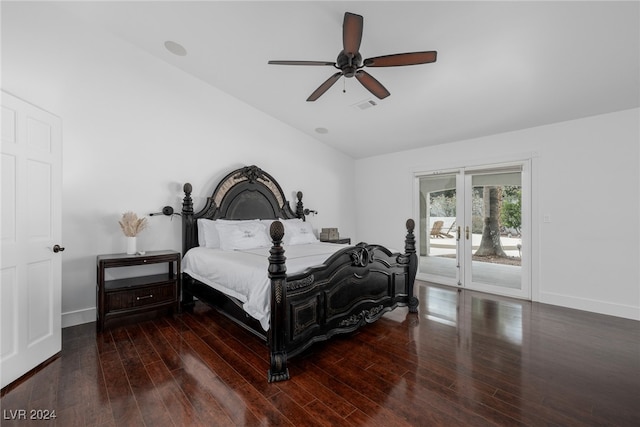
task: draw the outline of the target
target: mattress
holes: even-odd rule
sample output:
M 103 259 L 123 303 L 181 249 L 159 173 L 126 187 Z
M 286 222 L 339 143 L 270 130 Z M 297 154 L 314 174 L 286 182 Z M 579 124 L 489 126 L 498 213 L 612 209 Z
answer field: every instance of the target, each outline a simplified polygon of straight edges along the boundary
M 241 302 L 244 310 L 251 316 L 259 321 L 265 331 L 269 330 L 270 312 L 270 288 L 271 282 L 268 276 L 269 256 L 270 247 L 266 247 L 244 250 L 226 250 L 201 247 L 196 247 L 189 250 L 182 260 L 182 271 L 193 278 L 227 295 L 235 298 Z M 286 259 L 287 275 L 291 275 L 299 273 L 310 267 L 320 265 L 334 253 L 348 246 L 337 244 L 318 242 L 306 244 L 284 246 Z

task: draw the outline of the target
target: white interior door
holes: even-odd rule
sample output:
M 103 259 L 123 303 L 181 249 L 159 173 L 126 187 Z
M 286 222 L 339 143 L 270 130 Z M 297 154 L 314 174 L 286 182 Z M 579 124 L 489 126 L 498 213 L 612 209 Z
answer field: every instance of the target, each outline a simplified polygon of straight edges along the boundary
M 0 327 L 0 385 L 4 387 L 59 352 L 61 347 L 61 249 L 56 245 L 61 245 L 61 174 L 62 152 L 61 122 L 59 118 L 2 91 L 2 152 L 1 167 L 2 187 L 1 226 Z

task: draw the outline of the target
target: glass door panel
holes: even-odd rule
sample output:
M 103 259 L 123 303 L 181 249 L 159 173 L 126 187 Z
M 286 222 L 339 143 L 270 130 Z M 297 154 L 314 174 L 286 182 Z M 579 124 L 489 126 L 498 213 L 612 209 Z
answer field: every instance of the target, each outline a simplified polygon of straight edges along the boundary
M 430 175 L 419 178 L 420 196 L 420 234 L 419 243 L 420 267 L 419 272 L 423 279 L 446 284 L 458 284 L 460 280 L 460 266 L 457 211 L 459 201 L 457 195 L 459 175 L 457 171 L 452 173 Z
M 469 236 L 465 259 L 467 276 L 464 281 L 467 287 L 490 292 L 523 297 L 522 268 L 522 189 L 522 177 L 521 166 L 514 168 L 501 168 L 494 171 L 466 171 L 467 205 L 465 232 Z

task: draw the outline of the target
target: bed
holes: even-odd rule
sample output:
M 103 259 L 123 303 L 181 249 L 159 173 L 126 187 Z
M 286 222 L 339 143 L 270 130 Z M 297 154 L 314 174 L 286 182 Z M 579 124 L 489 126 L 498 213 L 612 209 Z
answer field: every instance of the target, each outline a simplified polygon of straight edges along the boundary
M 418 304 L 413 289 L 417 266 L 413 219 L 407 219 L 403 253 L 394 252 L 380 245 L 361 243 L 353 246 L 319 242 L 309 234 L 310 226 L 306 221 L 301 191 L 296 194 L 297 201 L 294 212 L 277 181 L 268 173 L 253 165 L 233 170 L 223 178 L 200 211 L 194 212 L 191 183 L 185 184 L 182 212 L 183 262 L 181 304 L 182 310 L 192 310 L 195 298 L 213 307 L 267 343 L 270 356 L 270 367 L 266 375 L 269 382 L 289 380 L 288 359 L 300 353 L 316 342 L 326 340 L 336 334 L 351 333 L 363 325 L 376 321 L 386 312 L 401 306 L 408 307 L 409 312 L 416 313 Z M 255 294 L 260 294 L 264 298 L 253 301 Z M 226 281 L 240 282 L 235 286 Z

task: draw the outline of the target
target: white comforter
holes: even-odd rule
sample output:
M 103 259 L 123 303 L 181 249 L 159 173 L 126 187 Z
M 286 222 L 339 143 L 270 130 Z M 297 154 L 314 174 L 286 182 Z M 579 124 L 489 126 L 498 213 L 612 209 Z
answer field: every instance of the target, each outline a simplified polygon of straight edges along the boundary
M 246 312 L 259 321 L 265 331 L 269 329 L 270 313 L 270 281 L 268 277 L 268 265 L 269 247 L 247 250 L 226 251 L 221 249 L 214 249 L 202 247 L 197 247 L 188 251 L 182 261 L 182 271 L 188 274 L 195 279 L 241 301 Z M 299 245 L 284 246 L 286 259 L 287 274 L 292 275 L 301 272 L 307 268 L 322 264 L 330 255 L 347 246 L 335 244 L 319 242 Z

